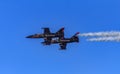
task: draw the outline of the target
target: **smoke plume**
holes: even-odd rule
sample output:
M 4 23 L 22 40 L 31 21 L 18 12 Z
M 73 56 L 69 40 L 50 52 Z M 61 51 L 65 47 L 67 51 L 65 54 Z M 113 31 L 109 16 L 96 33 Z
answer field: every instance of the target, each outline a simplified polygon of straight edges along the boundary
M 92 37 L 95 36 L 93 37 L 98 36 L 104 37 L 115 36 L 120 36 L 120 32 L 118 31 L 110 31 L 106 32 L 92 32 L 79 34 L 79 36 L 90 37 Z
M 87 39 L 87 41 L 115 41 L 120 42 L 120 36 L 116 37 L 104 37 L 92 38 Z
M 87 41 L 115 41 L 120 42 L 120 31 L 108 31 L 104 32 L 92 32 L 79 34 L 79 36 L 84 37 L 88 37 Z

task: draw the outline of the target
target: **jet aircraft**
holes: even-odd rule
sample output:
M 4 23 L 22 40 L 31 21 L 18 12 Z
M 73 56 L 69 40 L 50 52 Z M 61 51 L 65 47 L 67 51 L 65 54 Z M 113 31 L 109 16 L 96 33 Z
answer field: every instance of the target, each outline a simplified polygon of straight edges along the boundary
M 62 28 L 55 33 L 51 33 L 49 28 L 45 27 L 47 28 L 41 28 L 44 29 L 44 33 L 42 34 L 36 34 L 27 36 L 26 38 L 37 38 L 35 39 L 40 38 L 44 38 L 44 43 L 45 41 L 46 45 L 50 45 L 50 43 L 52 39 L 53 38 L 58 37 L 59 38 L 64 37 L 64 28 Z
M 60 49 L 63 50 L 65 50 L 67 45 L 67 43 L 79 42 L 79 40 L 78 36 L 79 32 L 78 32 L 70 38 L 65 38 L 63 37 L 53 40 L 50 41 L 50 44 L 59 44 L 60 45 Z M 42 44 L 46 45 L 47 43 L 46 42 L 42 42 Z

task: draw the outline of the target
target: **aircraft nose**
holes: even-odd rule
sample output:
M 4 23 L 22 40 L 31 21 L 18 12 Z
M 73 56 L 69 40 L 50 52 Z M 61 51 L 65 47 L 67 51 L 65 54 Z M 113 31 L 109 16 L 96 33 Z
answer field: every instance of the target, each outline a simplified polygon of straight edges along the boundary
M 34 35 L 30 35 L 25 38 L 32 38 L 33 36 Z

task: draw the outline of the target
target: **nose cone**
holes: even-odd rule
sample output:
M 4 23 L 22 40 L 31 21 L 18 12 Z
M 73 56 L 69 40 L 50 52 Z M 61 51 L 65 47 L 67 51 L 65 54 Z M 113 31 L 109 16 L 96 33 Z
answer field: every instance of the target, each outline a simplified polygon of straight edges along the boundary
M 41 38 L 43 37 L 39 34 L 34 34 L 36 35 L 30 35 L 25 38 Z
M 33 35 L 30 35 L 25 38 L 33 38 Z

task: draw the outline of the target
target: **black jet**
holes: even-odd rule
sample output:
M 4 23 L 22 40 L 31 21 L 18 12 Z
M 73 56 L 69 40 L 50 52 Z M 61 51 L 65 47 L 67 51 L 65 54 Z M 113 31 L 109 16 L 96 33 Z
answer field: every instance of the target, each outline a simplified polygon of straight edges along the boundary
M 63 37 L 53 40 L 52 39 L 50 43 L 53 44 L 59 44 L 60 45 L 60 49 L 63 50 L 65 50 L 67 45 L 67 43 L 79 42 L 79 40 L 78 36 L 79 32 L 78 32 L 70 38 L 65 38 Z M 46 42 L 42 42 L 42 44 L 46 45 Z
M 64 37 L 64 28 L 62 28 L 55 33 L 51 33 L 49 28 L 41 28 L 44 29 L 44 33 L 42 34 L 36 34 L 27 36 L 26 38 L 44 38 L 44 43 L 45 41 L 46 45 L 50 45 L 50 41 L 51 43 L 52 38 L 58 37 L 59 38 Z

